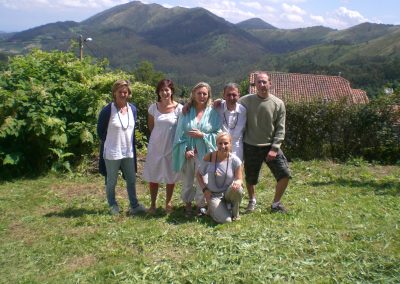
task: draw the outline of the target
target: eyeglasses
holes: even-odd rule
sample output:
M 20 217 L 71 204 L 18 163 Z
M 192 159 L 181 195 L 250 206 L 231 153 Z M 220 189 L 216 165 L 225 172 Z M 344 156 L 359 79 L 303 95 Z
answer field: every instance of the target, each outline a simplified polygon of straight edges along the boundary
M 260 84 L 261 83 L 266 84 L 269 82 L 265 80 L 258 80 L 257 83 L 259 83 Z

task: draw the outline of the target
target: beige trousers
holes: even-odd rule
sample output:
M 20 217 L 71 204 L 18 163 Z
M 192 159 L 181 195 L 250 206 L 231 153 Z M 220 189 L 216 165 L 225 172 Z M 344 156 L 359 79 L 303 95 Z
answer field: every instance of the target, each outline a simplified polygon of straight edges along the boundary
M 239 217 L 239 209 L 240 205 L 243 195 L 243 188 L 234 191 L 230 186 L 227 191 L 223 193 L 213 193 L 209 204 L 208 205 L 208 211 L 211 217 L 218 223 L 224 223 L 232 221 L 232 217 L 235 218 Z

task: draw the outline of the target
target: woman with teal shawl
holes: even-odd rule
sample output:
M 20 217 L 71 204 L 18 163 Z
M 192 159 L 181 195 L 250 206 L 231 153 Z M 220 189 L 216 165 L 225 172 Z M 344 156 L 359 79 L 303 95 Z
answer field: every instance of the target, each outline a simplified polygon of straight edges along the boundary
M 196 180 L 196 185 L 194 185 L 196 172 L 206 153 L 216 150 L 216 134 L 220 132 L 221 124 L 218 112 L 212 108 L 211 91 L 211 87 L 206 82 L 200 82 L 193 87 L 189 104 L 190 107 L 187 113 L 180 115 L 175 135 L 173 146 L 173 169 L 177 172 L 181 172 L 182 182 L 182 191 L 181 196 L 182 200 L 185 204 L 185 211 L 187 216 L 192 215 L 192 201 L 196 201 L 198 213 L 202 212 L 201 208 L 205 206 L 204 196 L 202 190 Z

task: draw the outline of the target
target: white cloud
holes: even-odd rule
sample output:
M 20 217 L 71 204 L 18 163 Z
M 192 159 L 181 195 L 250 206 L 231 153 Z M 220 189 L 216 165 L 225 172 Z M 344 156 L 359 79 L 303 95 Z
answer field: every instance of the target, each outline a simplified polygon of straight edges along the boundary
M 368 22 L 369 20 L 363 16 L 357 11 L 348 9 L 345 7 L 340 7 L 340 8 L 336 10 L 332 13 L 329 13 L 325 21 L 328 26 L 340 29 L 344 29 L 364 22 Z
M 238 8 L 234 1 L 226 1 L 214 2 L 202 0 L 196 5 L 202 7 L 232 23 L 236 23 L 247 19 L 257 17 L 254 13 Z
M 324 17 L 316 15 L 310 15 L 310 19 L 315 23 L 319 25 L 323 25 L 325 22 L 325 21 Z
M 291 5 L 284 3 L 282 5 L 283 10 L 288 14 L 304 15 L 307 13 L 304 10 L 299 7 L 295 5 Z
M 368 21 L 368 19 L 361 15 L 358 11 L 350 10 L 345 7 L 340 7 L 337 11 L 336 9 L 336 13 L 339 18 L 347 18 L 351 20 L 358 21 L 359 23 L 363 22 Z
M 47 0 L 21 0 L 17 1 L 13 0 L 0 0 L 0 5 L 10 9 L 21 9 L 26 10 L 38 8 L 99 8 L 107 8 L 121 4 L 129 2 L 128 0 L 51 0 L 53 1 Z
M 283 13 L 282 18 L 287 20 L 292 23 L 303 23 L 304 21 L 303 17 L 299 15 L 291 14 L 284 14 Z
M 260 10 L 264 7 L 258 2 L 248 2 L 240 1 L 242 2 L 238 2 L 242 5 L 253 9 Z

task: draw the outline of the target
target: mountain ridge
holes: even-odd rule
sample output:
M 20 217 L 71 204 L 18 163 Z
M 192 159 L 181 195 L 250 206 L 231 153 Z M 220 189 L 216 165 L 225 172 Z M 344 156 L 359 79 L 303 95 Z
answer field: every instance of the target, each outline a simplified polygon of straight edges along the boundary
M 132 70 L 143 60 L 151 61 L 156 68 L 182 84 L 191 85 L 201 80 L 207 80 L 221 88 L 225 82 L 242 80 L 250 71 L 268 68 L 284 71 L 289 71 L 290 60 L 297 62 L 313 62 L 318 59 L 318 64 L 326 66 L 351 62 L 353 58 L 358 58 L 361 50 L 364 57 L 397 56 L 400 45 L 399 35 L 400 26 L 367 23 L 363 23 L 344 30 L 337 30 L 321 26 L 293 29 L 278 29 L 260 19 L 254 18 L 235 24 L 231 23 L 203 8 L 186 8 L 180 7 L 166 8 L 157 4 L 145 4 L 136 1 L 116 6 L 101 12 L 79 23 L 70 21 L 51 23 L 13 34 L 0 34 L 0 52 L 23 53 L 34 47 L 49 50 L 55 49 L 64 50 L 71 50 L 71 39 L 77 40 L 80 35 L 93 38 L 92 42 L 86 42 L 85 54 L 108 58 L 111 67 Z

